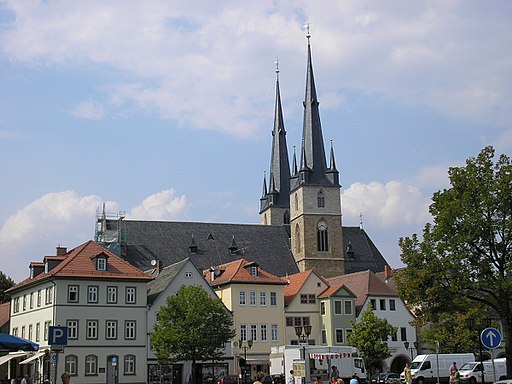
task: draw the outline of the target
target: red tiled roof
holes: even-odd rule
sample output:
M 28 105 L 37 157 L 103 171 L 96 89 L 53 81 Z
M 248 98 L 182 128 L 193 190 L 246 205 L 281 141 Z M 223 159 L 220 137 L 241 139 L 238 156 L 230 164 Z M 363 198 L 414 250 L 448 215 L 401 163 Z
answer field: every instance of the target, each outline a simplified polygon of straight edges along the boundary
M 286 278 L 282 278 L 288 283 L 284 290 L 284 301 L 285 307 L 289 305 L 293 299 L 300 291 L 302 287 L 312 272 L 312 270 L 306 271 L 291 275 Z
M 211 269 L 207 269 L 203 271 L 203 275 L 210 285 L 222 285 L 232 283 L 270 284 L 286 284 L 286 282 L 281 278 L 271 274 L 260 268 L 257 263 L 248 261 L 244 259 L 241 259 L 214 267 L 214 270 L 223 271 L 220 275 L 216 277 L 212 280 L 212 276 Z M 251 266 L 258 266 L 258 275 L 256 276 L 251 275 L 250 270 Z
M 50 258 L 53 260 L 63 259 L 60 263 L 47 273 L 42 273 L 33 278 L 26 279 L 7 291 L 11 292 L 36 282 L 43 281 L 51 277 L 64 278 L 115 279 L 140 280 L 148 281 L 153 279 L 150 275 L 146 274 L 96 243 L 91 240 L 59 256 L 45 256 L 45 259 Z M 108 257 L 107 271 L 99 271 L 97 270 L 93 259 L 97 256 L 102 254 Z
M 10 317 L 10 301 L 7 301 L 7 302 L 0 304 L 0 328 L 1 328 L 9 321 Z
M 368 296 L 396 296 L 396 293 L 374 274 L 368 270 L 366 271 L 358 272 L 350 274 L 333 277 L 327 279 L 330 285 L 344 285 L 356 295 L 356 306 L 361 306 Z

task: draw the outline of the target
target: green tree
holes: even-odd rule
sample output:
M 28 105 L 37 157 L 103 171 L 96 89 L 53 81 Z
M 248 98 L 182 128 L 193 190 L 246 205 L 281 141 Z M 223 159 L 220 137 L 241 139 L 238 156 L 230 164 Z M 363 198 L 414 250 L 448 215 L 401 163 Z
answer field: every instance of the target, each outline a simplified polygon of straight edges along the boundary
M 402 251 L 401 258 L 406 267 L 400 272 L 397 284 L 400 296 L 415 312 L 418 317 L 439 327 L 443 327 L 443 320 L 479 307 L 473 318 L 473 327 L 483 329 L 483 319 L 489 316 L 487 310 L 497 315 L 503 328 L 507 361 L 508 377 L 512 375 L 512 275 L 512 165 L 509 157 L 503 154 L 494 162 L 495 152 L 492 147 L 485 147 L 477 157 L 468 159 L 464 167 L 453 167 L 448 170 L 451 187 L 434 193 L 430 210 L 434 222 L 425 224 L 422 241 L 415 233 L 410 237 L 400 238 L 399 243 Z
M 374 314 L 374 309 L 371 304 L 367 308 L 361 315 L 360 321 L 356 323 L 352 322 L 352 331 L 347 338 L 348 344 L 357 347 L 359 355 L 364 359 L 367 369 L 371 371 L 369 377 L 372 377 L 376 367 L 379 366 L 381 361 L 391 356 L 387 343 L 388 337 L 397 332 L 397 328 L 392 326 L 386 319 L 381 319 Z
M 1 271 L 0 272 L 0 304 L 6 302 L 10 300 L 10 295 L 5 292 L 8 289 L 15 285 L 15 284 L 14 280 L 6 275 Z
M 159 363 L 164 364 L 181 361 L 192 361 L 192 380 L 196 384 L 195 369 L 195 362 L 204 361 L 223 356 L 223 345 L 235 336 L 232 316 L 219 298 L 213 298 L 200 286 L 188 286 L 182 285 L 175 296 L 168 296 L 166 306 L 161 306 L 158 316 L 158 320 L 151 335 L 151 343 L 154 348 Z

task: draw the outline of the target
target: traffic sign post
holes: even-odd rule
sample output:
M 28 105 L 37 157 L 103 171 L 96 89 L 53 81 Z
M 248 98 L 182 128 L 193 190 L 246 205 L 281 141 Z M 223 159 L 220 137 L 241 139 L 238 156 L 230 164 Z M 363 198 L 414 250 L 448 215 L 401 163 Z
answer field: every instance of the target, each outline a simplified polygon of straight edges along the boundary
M 68 327 L 66 326 L 50 326 L 49 329 L 48 345 L 56 345 L 63 346 L 67 345 L 68 331 Z
M 491 327 L 487 327 L 481 332 L 480 339 L 485 348 L 491 349 L 495 349 L 498 348 L 501 344 L 502 338 L 500 332 L 495 328 Z

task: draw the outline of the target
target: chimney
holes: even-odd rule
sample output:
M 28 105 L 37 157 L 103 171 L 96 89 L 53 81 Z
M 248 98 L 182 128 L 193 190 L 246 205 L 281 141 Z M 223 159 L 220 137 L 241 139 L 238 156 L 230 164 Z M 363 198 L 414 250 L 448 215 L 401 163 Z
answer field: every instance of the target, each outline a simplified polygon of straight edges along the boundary
M 56 247 L 56 256 L 61 256 L 65 255 L 67 251 L 67 247 L 61 247 L 60 245 Z
M 387 280 L 392 277 L 393 272 L 391 267 L 390 266 L 386 264 L 384 267 L 384 274 L 385 280 Z
M 157 274 L 161 274 L 159 273 L 161 272 L 163 268 L 163 264 L 161 260 L 157 260 L 155 269 L 156 269 Z

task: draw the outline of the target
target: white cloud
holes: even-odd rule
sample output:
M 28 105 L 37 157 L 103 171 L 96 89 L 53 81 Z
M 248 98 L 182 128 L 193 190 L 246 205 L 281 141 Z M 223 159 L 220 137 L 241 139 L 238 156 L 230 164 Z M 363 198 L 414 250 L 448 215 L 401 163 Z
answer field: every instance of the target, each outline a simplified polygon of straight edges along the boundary
M 85 101 L 79 103 L 72 108 L 71 114 L 76 117 L 94 120 L 101 120 L 105 114 L 104 108 L 100 103 L 93 101 L 89 100 Z
M 391 181 L 385 184 L 377 182 L 372 182 L 367 185 L 360 183 L 354 183 L 342 193 L 343 211 L 343 218 L 344 226 L 351 222 L 359 222 L 359 215 L 362 214 L 364 221 L 371 222 L 372 226 L 379 228 L 401 227 L 405 227 L 406 225 L 426 223 L 430 218 L 428 211 L 429 200 L 422 193 L 417 187 L 409 185 L 396 181 Z
M 139 205 L 133 208 L 127 218 L 137 220 L 160 220 L 164 221 L 169 220 L 182 220 L 186 219 L 186 215 L 190 205 L 185 195 L 177 196 L 175 189 L 169 189 L 154 194 L 148 197 Z

